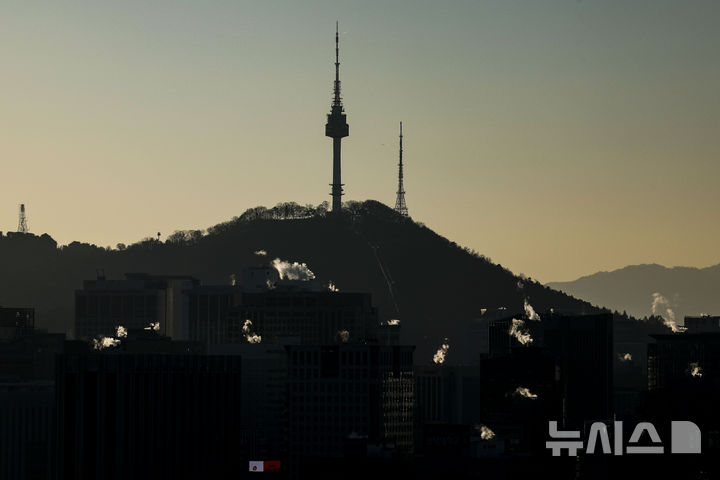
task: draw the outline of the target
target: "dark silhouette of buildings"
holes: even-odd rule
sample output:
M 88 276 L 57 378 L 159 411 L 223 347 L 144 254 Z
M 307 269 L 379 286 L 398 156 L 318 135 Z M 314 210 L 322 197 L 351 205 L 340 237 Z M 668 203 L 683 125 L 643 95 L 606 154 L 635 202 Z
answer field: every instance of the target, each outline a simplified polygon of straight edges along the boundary
M 161 333 L 176 339 L 184 339 L 188 338 L 183 291 L 199 285 L 199 281 L 191 276 L 154 275 L 138 273 L 127 273 L 125 280 L 110 280 L 101 275 L 95 280 L 88 280 L 83 283 L 83 289 L 75 291 L 75 338 L 88 340 L 98 336 L 114 337 L 119 325 L 129 329 L 140 329 L 148 327 L 152 324 Z
M 339 35 L 338 26 L 336 22 L 336 48 L 335 77 L 333 93 L 333 98 L 330 115 L 328 113 L 325 129 L 326 136 L 333 138 L 333 179 L 331 195 L 332 197 L 332 211 L 337 213 L 341 210 L 342 206 L 343 185 L 341 179 L 341 139 L 349 135 L 349 127 L 346 121 L 346 116 L 342 102 L 341 91 L 341 86 L 339 76 Z
M 405 193 L 403 181 L 403 143 L 402 122 L 400 122 L 399 149 L 398 179 L 398 188 L 395 206 L 395 210 L 402 215 L 408 216 L 408 209 L 405 200 Z
M 562 425 L 567 428 L 582 428 L 586 422 L 601 421 L 612 421 L 613 414 L 613 314 L 597 314 L 595 315 L 550 315 L 543 318 L 543 341 L 556 358 L 556 365 L 560 391 L 563 400 Z
M 687 385 L 694 385 L 700 382 L 706 384 L 714 382 L 720 387 L 720 332 L 711 332 L 693 333 L 689 330 L 682 334 L 674 334 L 652 335 L 657 342 L 648 346 L 648 389 L 653 390 L 680 388 Z
M 247 470 L 246 447 L 237 433 L 241 427 L 241 358 L 237 356 L 96 353 L 84 355 L 67 355 L 60 357 L 57 369 L 57 423 L 56 466 L 59 479 L 226 478 Z
M 687 333 L 714 332 L 720 332 L 720 316 L 703 315 L 699 316 L 684 316 L 684 325 L 687 329 Z
M 9 307 L 0 307 L 0 342 L 7 341 L 19 338 L 24 335 L 31 333 L 34 328 L 35 322 L 35 308 Z
M 228 319 L 230 310 L 234 304 L 236 294 L 240 292 L 243 288 L 233 285 L 200 285 L 184 292 L 187 297 L 187 312 L 188 320 L 187 324 L 188 338 L 202 342 L 208 345 L 228 343 Z
M 409 455 L 413 450 L 413 346 L 388 346 L 342 343 L 335 345 L 289 345 L 285 347 L 288 353 L 288 395 L 290 458 L 296 465 L 305 457 L 341 457 L 349 444 L 360 442 L 367 447 L 386 448 L 395 453 Z
M 55 418 L 54 385 L 53 381 L 33 381 L 31 382 L 0 382 L 0 478 L 7 479 L 48 480 L 52 479 L 52 446 L 54 422 Z
M 279 337 L 296 336 L 302 344 L 322 345 L 343 342 L 357 342 L 377 340 L 378 318 L 377 310 L 372 306 L 371 295 L 364 293 L 336 292 L 321 290 L 286 288 L 280 286 L 263 292 L 240 293 L 236 295 L 234 306 L 229 310 L 227 343 L 247 343 L 246 334 L 243 328 L 247 319 L 251 320 L 253 332 L 262 337 L 264 343 L 277 343 Z M 303 282 L 298 282 L 299 287 Z

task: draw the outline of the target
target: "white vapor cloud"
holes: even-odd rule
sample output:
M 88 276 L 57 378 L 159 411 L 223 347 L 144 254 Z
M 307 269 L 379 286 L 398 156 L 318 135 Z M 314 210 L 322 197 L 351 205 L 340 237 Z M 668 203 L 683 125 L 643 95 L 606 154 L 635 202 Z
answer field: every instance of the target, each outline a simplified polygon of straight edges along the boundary
M 521 344 L 526 345 L 533 343 L 533 339 L 523 320 L 513 318 L 511 326 L 508 332 L 511 336 L 515 337 Z
M 532 321 L 541 321 L 541 317 L 537 314 L 532 306 L 527 300 L 528 299 L 524 299 L 524 310 L 527 318 Z
M 252 321 L 247 318 L 244 322 L 242 329 L 244 335 L 247 341 L 252 344 L 257 344 L 261 343 L 262 337 L 252 332 Z
M 495 434 L 490 428 L 483 424 L 477 424 L 473 427 L 480 433 L 480 438 L 483 440 L 489 440 L 496 436 L 495 435 Z
M 315 274 L 311 271 L 305 263 L 292 262 L 292 263 L 276 258 L 272 262 L 274 268 L 278 271 L 279 275 L 282 280 L 298 280 L 307 281 L 315 279 Z
M 121 342 L 120 340 L 115 338 L 102 336 L 99 338 L 93 339 L 93 348 L 96 350 L 102 350 L 109 347 L 114 347 L 120 344 Z
M 518 395 L 531 399 L 537 399 L 537 395 L 530 392 L 528 388 L 524 387 L 517 387 L 515 391 L 514 390 L 513 395 Z
M 670 307 L 670 304 L 667 299 L 658 292 L 652 294 L 653 299 L 651 307 L 652 309 L 652 314 L 660 316 L 663 320 L 664 324 L 668 327 L 675 333 L 684 332 L 687 328 L 677 325 L 674 312 Z
M 450 347 L 447 337 L 444 342 L 436 352 L 433 357 L 433 362 L 436 364 L 443 364 L 445 360 Z

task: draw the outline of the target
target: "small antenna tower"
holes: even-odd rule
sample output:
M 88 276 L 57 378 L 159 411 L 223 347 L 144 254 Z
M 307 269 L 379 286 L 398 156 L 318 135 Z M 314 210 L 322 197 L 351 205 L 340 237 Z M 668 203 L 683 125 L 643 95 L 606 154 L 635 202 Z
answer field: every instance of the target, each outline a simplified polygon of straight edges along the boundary
M 395 207 L 394 209 L 399 213 L 404 216 L 408 216 L 408 209 L 406 205 L 405 198 L 405 194 L 403 182 L 403 145 L 402 122 L 400 122 L 399 149 L 399 165 L 398 184 L 398 188 Z
M 18 227 L 17 231 L 20 233 L 28 233 L 27 219 L 26 215 L 25 206 L 24 204 L 20 204 L 19 211 L 19 218 Z

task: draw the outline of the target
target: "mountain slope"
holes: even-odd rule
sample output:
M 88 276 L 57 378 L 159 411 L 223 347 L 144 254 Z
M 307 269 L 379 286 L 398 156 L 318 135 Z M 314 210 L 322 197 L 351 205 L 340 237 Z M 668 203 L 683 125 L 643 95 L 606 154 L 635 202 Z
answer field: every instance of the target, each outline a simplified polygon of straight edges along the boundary
M 510 311 L 520 311 L 526 296 L 538 311 L 556 308 L 590 312 L 598 311 L 589 304 L 532 281 L 524 281 L 522 292 L 518 287 L 519 278 L 503 268 L 463 248 L 375 201 L 352 203 L 342 215 L 328 215 L 318 208 L 303 216 L 303 207 L 292 204 L 270 210 L 258 207 L 229 222 L 209 228 L 207 234 L 180 231 L 164 242 L 148 239 L 120 250 L 110 250 L 76 242 L 58 249 L 51 237 L 20 236 L 0 237 L 0 261 L 4 267 L 0 273 L 0 304 L 37 306 L 40 326 L 55 331 L 72 331 L 73 291 L 82 286 L 82 280 L 95 278 L 96 269 L 103 269 L 107 278 L 121 278 L 125 272 L 144 272 L 158 274 L 189 274 L 200 278 L 204 284 L 227 283 L 231 275 L 242 267 L 260 264 L 264 260 L 253 252 L 266 249 L 269 260 L 276 258 L 307 263 L 319 279 L 333 281 L 341 291 L 370 291 L 382 319 L 399 318 L 402 322 L 402 340 L 417 345 L 416 356 L 419 363 L 427 363 L 446 336 L 451 346 L 448 361 L 452 363 L 477 361 L 476 337 L 467 334 L 483 308 L 508 307 Z
M 630 315 L 641 317 L 651 314 L 654 294 L 658 293 L 666 299 L 668 306 L 662 309 L 671 308 L 680 324 L 684 315 L 698 315 L 702 313 L 720 314 L 720 264 L 705 268 L 679 267 L 669 268 L 656 264 L 628 266 L 611 272 L 601 272 L 569 282 L 554 282 L 547 284 L 552 288 L 583 298 L 595 304 L 600 304 L 619 311 L 627 311 Z

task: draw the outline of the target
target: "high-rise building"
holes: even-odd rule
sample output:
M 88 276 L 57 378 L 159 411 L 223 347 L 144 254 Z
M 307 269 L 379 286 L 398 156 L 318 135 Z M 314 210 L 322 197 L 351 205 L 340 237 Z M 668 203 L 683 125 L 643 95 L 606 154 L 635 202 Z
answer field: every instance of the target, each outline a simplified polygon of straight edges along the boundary
M 199 281 L 191 276 L 154 275 L 129 272 L 124 280 L 108 280 L 103 275 L 94 280 L 84 281 L 83 289 L 75 291 L 75 338 L 89 340 L 99 335 L 106 336 L 114 336 L 119 325 L 129 329 L 144 328 L 154 324 L 160 333 L 178 339 L 188 339 L 186 300 L 183 292 L 199 285 Z
M 247 446 L 238 434 L 241 428 L 241 360 L 239 356 L 210 356 L 198 355 L 94 353 L 83 355 L 65 355 L 60 357 L 57 368 L 56 385 L 57 424 L 56 467 L 57 479 L 222 478 L 247 470 Z
M 560 393 L 563 399 L 563 423 L 566 428 L 582 428 L 586 422 L 612 420 L 613 414 L 613 314 L 567 315 L 555 314 L 547 315 L 542 319 L 543 342 L 555 357 Z
M 650 390 L 678 387 L 696 382 L 702 379 L 705 383 L 709 382 L 720 381 L 720 332 L 691 333 L 689 330 L 682 334 L 667 334 L 653 335 L 656 343 L 648 345 L 648 386 Z
M 0 478 L 7 479 L 48 480 L 52 479 L 52 460 L 53 430 L 55 414 L 54 395 L 54 385 L 52 381 L 0 383 Z
M 269 460 L 280 460 L 283 465 L 287 462 L 288 440 L 287 382 L 288 374 L 286 350 L 283 345 L 273 344 L 247 344 L 209 345 L 208 353 L 212 355 L 234 355 L 242 357 L 241 402 L 240 406 L 241 418 L 241 427 L 237 433 L 247 447 L 248 460 L 264 461 Z
M 377 309 L 372 306 L 371 295 L 366 293 L 334 292 L 323 289 L 319 290 L 287 288 L 280 285 L 262 292 L 239 293 L 235 296 L 234 305 L 228 312 L 228 343 L 245 343 L 248 333 L 245 329 L 247 319 L 252 322 L 252 333 L 259 335 L 264 343 L 277 343 L 279 337 L 294 336 L 299 338 L 301 343 L 321 345 L 343 342 L 355 342 L 375 340 L 377 336 Z M 305 282 L 295 282 L 296 286 Z
M 33 331 L 35 320 L 35 312 L 34 308 L 15 307 L 0 307 L 0 342 L 14 340 Z
M 685 316 L 684 321 L 684 325 L 687 329 L 687 333 L 714 332 L 720 332 L 720 316 L 702 315 L 700 316 Z
M 413 450 L 413 347 L 358 344 L 321 345 L 290 345 L 285 347 L 288 354 L 288 391 L 290 458 L 297 463 L 303 457 L 335 457 L 343 455 L 347 442 L 363 437 L 368 444 L 383 445 L 400 454 L 410 454 Z

